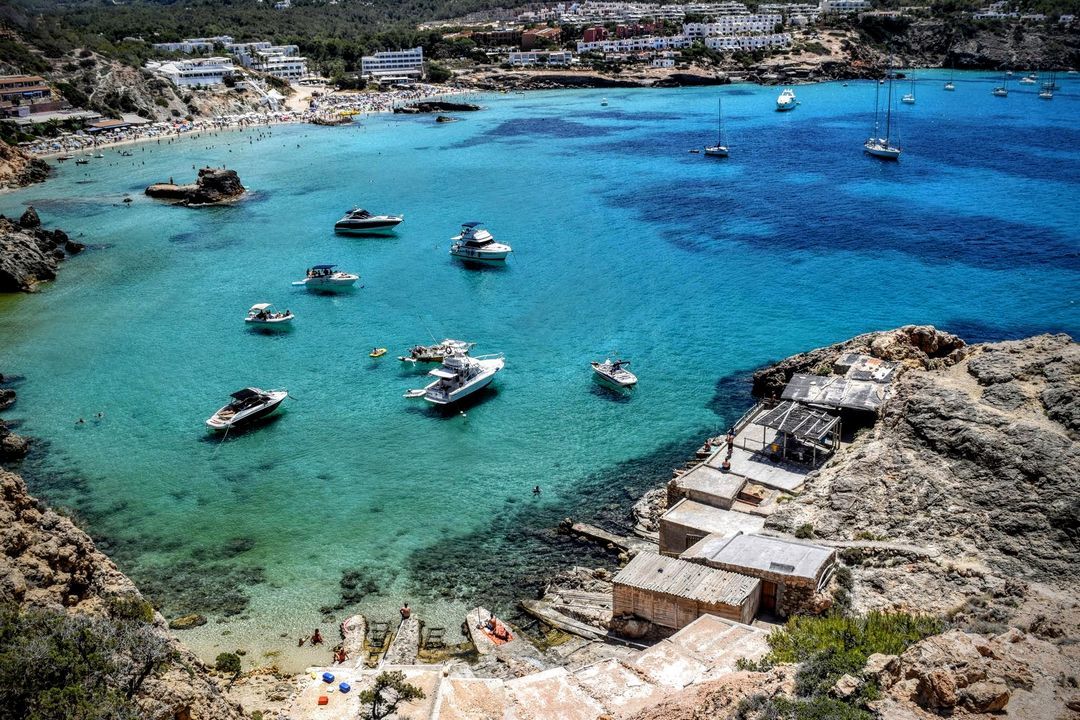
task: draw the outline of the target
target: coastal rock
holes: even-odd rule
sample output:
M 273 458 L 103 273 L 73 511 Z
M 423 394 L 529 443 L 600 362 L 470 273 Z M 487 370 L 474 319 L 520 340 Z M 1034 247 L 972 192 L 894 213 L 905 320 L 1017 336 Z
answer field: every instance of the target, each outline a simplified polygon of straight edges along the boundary
M 151 198 L 177 200 L 179 205 L 200 206 L 218 204 L 236 199 L 246 192 L 238 177 L 236 171 L 224 169 L 206 167 L 199 170 L 196 184 L 179 185 L 171 183 L 156 183 L 146 188 L 145 194 Z
M 481 110 L 481 106 L 470 103 L 465 103 L 442 101 L 423 101 L 414 104 L 395 107 L 393 112 L 399 114 L 411 114 L 478 111 Z
M 197 614 L 191 614 L 176 618 L 170 621 L 168 625 L 170 629 L 179 630 L 185 630 L 204 625 L 208 622 L 204 616 Z
M 0 462 L 8 462 L 21 459 L 28 454 L 30 447 L 30 443 L 28 439 L 11 432 L 4 422 L 0 419 Z
M 0 189 L 7 188 L 16 188 L 44 181 L 48 177 L 50 170 L 48 163 L 42 160 L 34 158 L 20 148 L 13 147 L 0 140 Z
M 4 388 L 0 388 L 0 411 L 8 409 L 15 404 L 17 398 L 16 393 L 14 390 Z M 0 381 L 2 381 L 2 376 L 0 376 Z
M 73 242 L 60 230 L 49 231 L 41 227 L 40 219 L 33 207 L 29 207 L 17 223 L 0 214 L 0 292 L 31 291 L 38 282 L 55 279 L 59 261 L 82 250 L 84 246 Z
M 117 598 L 143 599 L 138 590 L 110 559 L 97 550 L 92 540 L 66 517 L 61 516 L 30 495 L 22 479 L 14 474 L 0 470 L 0 602 L 16 603 L 23 609 L 42 607 L 62 612 L 92 616 L 105 616 Z M 194 720 L 240 720 L 246 716 L 238 706 L 228 701 L 197 658 L 167 632 L 165 620 L 155 612 L 151 630 L 169 646 L 174 660 L 165 669 L 146 678 L 135 699 L 139 707 L 139 716 L 156 720 L 183 718 Z

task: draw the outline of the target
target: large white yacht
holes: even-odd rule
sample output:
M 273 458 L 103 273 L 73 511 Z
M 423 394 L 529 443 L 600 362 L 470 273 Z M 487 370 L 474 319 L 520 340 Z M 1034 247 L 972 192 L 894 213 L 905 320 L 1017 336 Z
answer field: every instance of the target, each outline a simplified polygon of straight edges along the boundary
M 448 405 L 463 399 L 490 384 L 494 377 L 504 366 L 504 359 L 501 354 L 482 356 L 474 358 L 459 352 L 453 352 L 445 357 L 440 367 L 428 373 L 437 379 L 421 389 L 410 390 L 404 396 L 408 398 L 423 398 L 427 401 L 437 405 Z
M 359 279 L 358 275 L 334 270 L 335 265 L 318 265 L 308 268 L 305 279 L 291 283 L 297 286 L 305 286 L 310 289 L 321 290 L 332 290 L 350 287 Z
M 461 233 L 453 237 L 450 254 L 463 260 L 484 262 L 505 261 L 512 248 L 508 245 L 496 242 L 490 232 L 483 227 L 482 223 L 475 221 L 471 221 L 462 224 Z
M 790 88 L 785 88 L 780 94 L 776 101 L 776 107 L 777 111 L 789 111 L 795 109 L 797 103 L 794 91 Z
M 336 222 L 334 228 L 336 233 L 360 235 L 389 233 L 393 231 L 395 227 L 403 221 L 403 216 L 393 215 L 374 215 L 362 208 L 357 208 L 352 209 Z
M 231 394 L 232 401 L 215 412 L 213 416 L 206 421 L 206 425 L 215 430 L 226 430 L 246 424 L 273 413 L 288 395 L 285 389 L 265 391 L 254 387 L 248 387 Z

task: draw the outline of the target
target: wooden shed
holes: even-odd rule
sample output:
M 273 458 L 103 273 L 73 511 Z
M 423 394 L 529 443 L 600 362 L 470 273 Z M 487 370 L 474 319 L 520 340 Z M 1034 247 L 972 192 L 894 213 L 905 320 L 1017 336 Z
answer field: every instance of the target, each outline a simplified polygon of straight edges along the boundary
M 761 583 L 758 579 L 652 553 L 640 552 L 613 579 L 613 616 L 631 614 L 666 628 L 679 629 L 688 625 L 702 615 L 709 614 L 748 624 L 755 616 L 759 600 Z

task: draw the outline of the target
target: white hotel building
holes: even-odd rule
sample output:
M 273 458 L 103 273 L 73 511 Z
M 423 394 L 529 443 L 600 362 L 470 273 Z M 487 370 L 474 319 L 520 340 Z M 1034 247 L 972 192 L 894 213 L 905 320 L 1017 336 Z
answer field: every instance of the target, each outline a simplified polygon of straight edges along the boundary
M 867 0 L 821 0 L 820 7 L 822 14 L 843 14 L 863 12 L 871 9 L 871 3 Z
M 722 36 L 705 37 L 705 46 L 712 50 L 726 52 L 742 50 L 747 51 L 786 47 L 791 45 L 791 36 L 787 33 L 775 33 L 760 35 Z
M 209 57 L 165 62 L 148 61 L 146 65 L 147 69 L 168 79 L 178 86 L 210 86 L 222 84 L 225 76 L 235 75 L 236 69 L 231 59 L 224 57 Z
M 377 78 L 382 77 L 423 76 L 423 51 L 420 46 L 409 50 L 378 52 L 370 56 L 363 56 L 361 60 L 361 76 Z
M 508 64 L 515 66 L 533 66 L 537 65 L 567 67 L 573 62 L 573 53 L 569 51 L 523 51 L 509 53 Z
M 580 40 L 577 44 L 577 52 L 629 53 L 680 49 L 690 47 L 693 43 L 692 39 L 683 35 L 665 37 L 657 36 L 648 36 L 606 40 L 586 43 Z
M 740 33 L 773 33 L 777 26 L 782 24 L 784 18 L 779 14 L 763 14 L 761 15 L 729 16 L 719 17 L 708 23 L 684 23 L 682 27 L 682 34 L 695 39 L 723 35 L 730 35 Z
M 182 41 L 173 43 L 156 43 L 151 46 L 154 50 L 161 52 L 177 52 L 186 54 L 190 54 L 198 52 L 211 52 L 217 44 L 226 46 L 234 42 L 233 36 L 215 36 L 217 37 L 196 38 L 186 39 Z

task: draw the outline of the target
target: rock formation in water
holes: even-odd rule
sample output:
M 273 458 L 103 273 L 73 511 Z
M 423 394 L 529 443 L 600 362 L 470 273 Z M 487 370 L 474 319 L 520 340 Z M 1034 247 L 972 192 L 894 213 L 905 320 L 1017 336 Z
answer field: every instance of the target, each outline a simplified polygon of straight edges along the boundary
M 470 103 L 462 103 L 443 101 L 424 101 L 413 104 L 401 106 L 394 108 L 394 113 L 404 114 L 479 111 L 481 106 Z
M 145 191 L 146 196 L 160 199 L 177 200 L 179 205 L 194 206 L 203 206 L 223 203 L 237 199 L 247 191 L 238 179 L 237 171 L 207 167 L 199 170 L 197 180 L 195 184 L 178 185 L 171 182 L 151 184 Z
M 86 617 L 106 617 L 118 598 L 142 600 L 138 590 L 110 559 L 98 551 L 90 538 L 70 521 L 28 494 L 23 479 L 0 469 L 0 603 L 14 603 L 24 610 L 40 608 Z M 154 613 L 150 631 L 168 645 L 172 659 L 164 669 L 147 677 L 135 698 L 141 717 L 157 720 L 239 720 L 244 717 L 241 709 L 226 699 L 198 659 L 170 635 L 160 614 Z
M 16 188 L 44 181 L 49 176 L 50 166 L 43 160 L 33 157 L 21 149 L 0 141 L 0 189 L 7 188 Z
M 85 246 L 72 240 L 61 230 L 47 230 L 42 227 L 40 219 L 33 207 L 29 207 L 17 222 L 0 215 L 0 292 L 31 291 L 38 282 L 55 279 L 58 262 L 83 250 Z

